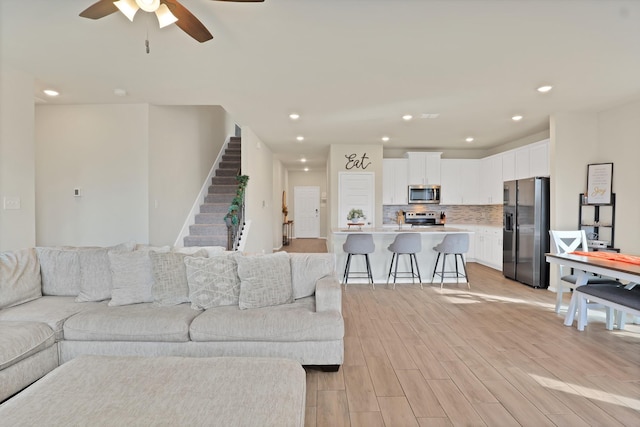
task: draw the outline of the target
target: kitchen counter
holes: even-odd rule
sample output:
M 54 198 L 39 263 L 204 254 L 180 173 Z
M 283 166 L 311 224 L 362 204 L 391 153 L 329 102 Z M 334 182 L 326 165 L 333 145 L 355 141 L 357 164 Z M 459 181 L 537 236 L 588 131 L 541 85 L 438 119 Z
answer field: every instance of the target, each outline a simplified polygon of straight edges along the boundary
M 339 278 L 342 278 L 346 261 L 346 254 L 343 250 L 342 246 L 349 234 L 372 234 L 376 248 L 374 253 L 369 255 L 374 281 L 377 285 L 386 283 L 391 260 L 392 254 L 387 248 L 393 241 L 396 235 L 400 233 L 419 233 L 422 238 L 422 251 L 416 255 L 423 283 L 430 283 L 437 254 L 432 248 L 443 240 L 445 234 L 457 234 L 462 233 L 473 234 L 473 231 L 442 225 L 412 227 L 405 225 L 399 230 L 397 226 L 391 227 L 352 229 L 333 229 L 330 250 L 336 254 Z M 364 256 L 353 256 L 351 263 L 351 272 L 365 271 Z M 399 270 L 410 272 L 409 257 L 404 255 L 400 257 Z M 446 270 L 454 270 L 453 257 L 448 256 Z M 349 279 L 349 284 L 366 283 L 366 279 L 355 279 Z M 411 283 L 411 279 L 398 278 L 396 283 Z M 455 279 L 445 279 L 445 281 L 455 282 Z

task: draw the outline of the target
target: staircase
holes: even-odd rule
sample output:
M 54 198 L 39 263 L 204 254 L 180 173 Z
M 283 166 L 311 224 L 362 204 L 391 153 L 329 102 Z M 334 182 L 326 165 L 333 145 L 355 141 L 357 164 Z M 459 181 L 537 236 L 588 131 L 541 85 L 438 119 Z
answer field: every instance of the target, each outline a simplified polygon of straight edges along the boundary
M 232 200 L 236 193 L 238 184 L 235 177 L 240 173 L 241 163 L 241 137 L 231 137 L 215 175 L 212 179 L 212 184 L 208 190 L 208 194 L 200 208 L 200 213 L 196 215 L 194 224 L 189 227 L 189 235 L 184 238 L 184 246 L 227 246 L 227 228 L 224 219 Z

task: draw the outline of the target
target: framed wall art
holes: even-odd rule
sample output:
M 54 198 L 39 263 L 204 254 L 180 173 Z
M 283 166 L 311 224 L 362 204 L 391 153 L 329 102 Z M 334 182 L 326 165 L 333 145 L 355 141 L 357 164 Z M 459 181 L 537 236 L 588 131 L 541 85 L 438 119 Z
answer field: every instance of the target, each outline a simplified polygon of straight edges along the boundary
M 587 203 L 596 205 L 599 204 L 610 204 L 612 201 L 612 189 L 613 163 L 599 163 L 595 164 L 588 164 L 587 181 Z

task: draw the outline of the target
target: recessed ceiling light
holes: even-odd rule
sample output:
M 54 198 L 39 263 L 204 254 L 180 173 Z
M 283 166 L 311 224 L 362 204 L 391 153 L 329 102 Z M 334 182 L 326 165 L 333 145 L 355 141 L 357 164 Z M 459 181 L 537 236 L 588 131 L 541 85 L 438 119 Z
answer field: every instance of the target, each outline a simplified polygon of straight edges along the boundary
M 464 140 L 468 143 L 470 143 L 474 141 L 474 138 L 472 137 L 468 137 Z
M 387 142 L 391 139 L 387 136 L 384 136 L 380 139 L 384 142 Z
M 123 97 L 127 95 L 127 90 L 118 88 L 114 90 L 114 95 L 121 97 Z
M 306 166 L 303 170 L 306 172 L 310 171 L 309 170 L 308 166 L 307 168 Z
M 549 92 L 552 88 L 552 86 L 550 85 L 544 85 L 537 88 L 537 90 L 538 92 L 545 93 Z
M 520 121 L 524 118 L 523 117 L 522 115 L 514 115 L 513 117 L 512 115 L 512 120 L 515 121 Z
M 296 113 L 291 113 L 289 116 L 290 119 L 293 120 L 298 120 L 300 117 L 300 115 Z
M 413 117 L 412 115 L 408 114 L 404 115 L 402 117 L 403 120 L 408 121 L 412 119 Z
M 439 113 L 422 113 L 420 117 L 424 119 L 434 119 L 439 117 Z
M 51 89 L 47 89 L 43 90 L 43 94 L 44 92 L 47 96 L 54 97 L 59 95 L 59 92 Z
M 304 163 L 308 160 L 307 159 L 303 157 L 303 158 L 300 159 L 301 162 Z
M 304 137 L 302 136 L 298 136 L 297 135 L 296 140 L 300 142 L 304 141 Z

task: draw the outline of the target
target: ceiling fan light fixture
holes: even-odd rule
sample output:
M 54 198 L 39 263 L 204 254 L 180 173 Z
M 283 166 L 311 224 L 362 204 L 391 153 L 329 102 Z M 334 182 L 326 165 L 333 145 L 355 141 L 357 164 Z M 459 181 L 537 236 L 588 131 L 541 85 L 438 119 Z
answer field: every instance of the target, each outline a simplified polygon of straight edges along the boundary
M 135 15 L 139 8 L 138 3 L 134 0 L 120 0 L 113 3 L 129 20 L 133 22 Z
M 161 4 L 155 12 L 157 17 L 160 28 L 163 28 L 174 23 L 178 21 L 178 18 L 171 12 L 166 4 Z
M 135 0 L 135 3 L 143 10 L 147 12 L 153 12 L 157 11 L 160 6 L 160 0 Z

